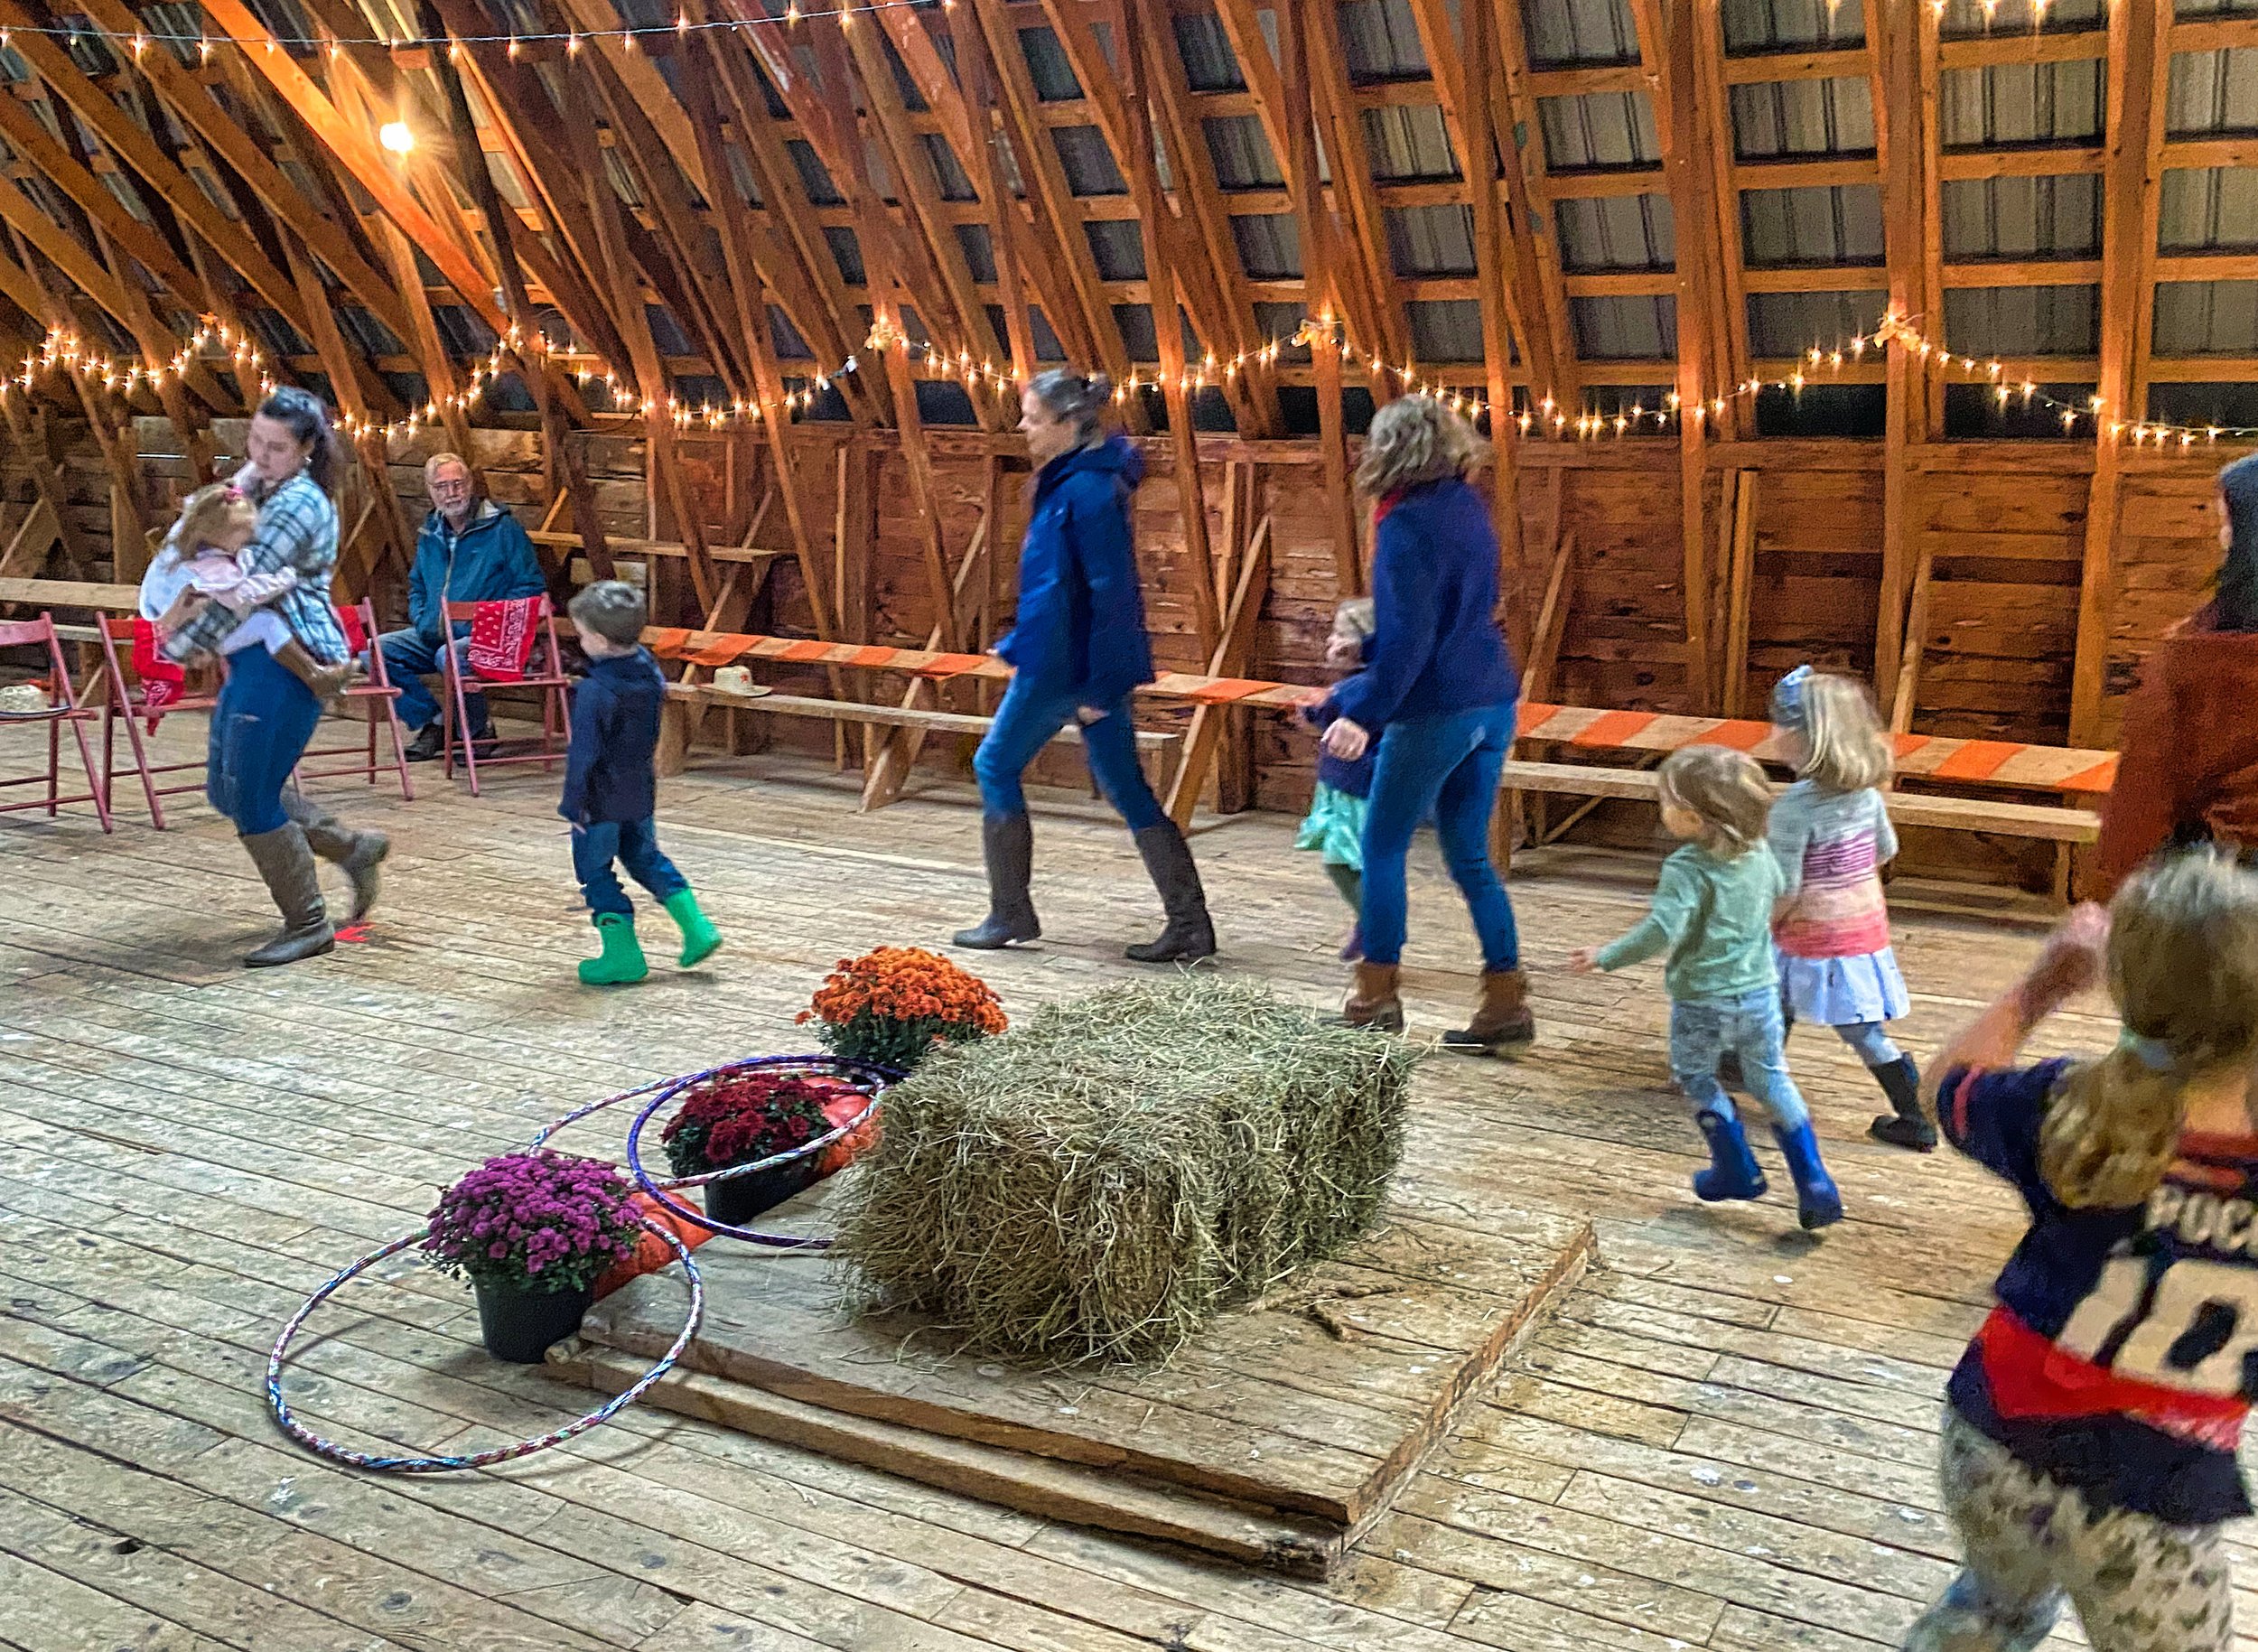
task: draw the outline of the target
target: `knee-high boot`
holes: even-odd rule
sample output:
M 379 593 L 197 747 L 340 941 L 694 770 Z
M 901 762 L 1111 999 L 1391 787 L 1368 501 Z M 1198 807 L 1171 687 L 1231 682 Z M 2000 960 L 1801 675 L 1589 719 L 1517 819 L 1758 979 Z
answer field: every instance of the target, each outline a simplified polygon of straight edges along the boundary
M 1133 944 L 1124 948 L 1124 956 L 1134 961 L 1152 963 L 1196 963 L 1214 956 L 1218 947 L 1197 868 L 1183 835 L 1172 822 L 1165 821 L 1135 832 L 1134 841 L 1163 905 L 1166 921 L 1162 933 L 1151 943 Z
M 388 836 L 381 832 L 350 830 L 294 787 L 285 789 L 282 800 L 285 814 L 303 829 L 307 845 L 316 855 L 337 865 L 351 884 L 352 899 L 346 924 L 361 923 L 375 904 L 379 891 L 379 867 L 390 852 Z
M 1025 814 L 1006 815 L 989 813 L 983 819 L 984 858 L 990 889 L 990 912 L 979 926 L 956 933 L 954 944 L 969 949 L 996 949 L 1037 939 L 1040 934 L 1040 921 L 1031 900 L 1031 823 Z
M 247 967 L 265 967 L 288 964 L 332 950 L 335 942 L 320 887 L 316 863 L 302 827 L 291 821 L 270 832 L 242 835 L 240 839 L 260 873 L 284 920 L 283 931 L 245 958 Z

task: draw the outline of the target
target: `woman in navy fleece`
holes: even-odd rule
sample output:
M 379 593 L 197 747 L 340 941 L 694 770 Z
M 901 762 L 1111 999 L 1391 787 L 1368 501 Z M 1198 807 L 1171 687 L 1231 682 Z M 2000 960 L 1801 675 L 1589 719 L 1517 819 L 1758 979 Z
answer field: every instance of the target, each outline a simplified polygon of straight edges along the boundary
M 1326 751 L 1352 761 L 1376 739 L 1377 752 L 1364 841 L 1363 957 L 1344 1016 L 1349 1023 L 1395 1031 L 1404 1024 L 1397 984 L 1406 925 L 1406 856 L 1417 826 L 1432 814 L 1449 871 L 1466 899 L 1485 960 L 1479 1005 L 1469 1027 L 1444 1035 L 1445 1047 L 1489 1056 L 1534 1038 L 1511 905 L 1488 858 L 1488 830 L 1506 752 L 1514 734 L 1518 676 L 1497 622 L 1498 547 L 1484 498 L 1465 480 L 1486 449 L 1470 425 L 1432 397 L 1408 396 L 1389 403 L 1373 419 L 1357 476 L 1358 490 L 1375 501 L 1374 593 L 1377 626 L 1365 646 L 1365 670 L 1336 687 L 1324 707 Z
M 1138 764 L 1130 701 L 1133 690 L 1154 678 L 1133 546 L 1130 499 L 1143 474 L 1142 459 L 1124 436 L 1103 429 L 1114 393 L 1110 380 L 1055 369 L 1036 378 L 1023 392 L 1022 428 L 1037 467 L 1020 565 L 1016 621 L 994 651 L 1016 668 L 1014 677 L 973 762 L 984 805 L 984 851 L 992 901 L 984 921 L 955 936 L 956 945 L 990 950 L 1036 939 L 1041 929 L 1031 900 L 1031 830 L 1020 777 L 1037 754 L 1069 720 L 1078 722 L 1085 757 L 1099 786 L 1124 819 L 1165 907 L 1166 927 L 1158 939 L 1124 949 L 1132 961 L 1197 963 L 1218 949 L 1199 874 L 1185 841 L 1153 794 Z

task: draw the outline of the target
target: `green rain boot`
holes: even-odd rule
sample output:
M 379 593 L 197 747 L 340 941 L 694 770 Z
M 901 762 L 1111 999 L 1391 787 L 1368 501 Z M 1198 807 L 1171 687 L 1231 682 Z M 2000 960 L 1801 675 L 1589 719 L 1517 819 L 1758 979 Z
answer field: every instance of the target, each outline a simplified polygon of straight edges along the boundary
M 646 959 L 638 941 L 632 915 L 608 912 L 596 915 L 592 920 L 602 946 L 601 957 L 582 961 L 577 969 L 581 983 L 592 985 L 632 984 L 643 980 L 648 973 Z
M 662 903 L 677 925 L 683 937 L 683 947 L 677 964 L 684 968 L 693 967 L 712 955 L 722 945 L 722 935 L 700 908 L 694 891 L 686 888 Z

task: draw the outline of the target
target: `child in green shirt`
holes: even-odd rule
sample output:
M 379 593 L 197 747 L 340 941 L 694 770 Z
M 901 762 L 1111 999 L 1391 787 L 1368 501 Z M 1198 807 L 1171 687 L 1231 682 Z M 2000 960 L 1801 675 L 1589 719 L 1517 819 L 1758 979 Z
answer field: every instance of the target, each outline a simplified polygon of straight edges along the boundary
M 1666 829 L 1685 845 L 1667 857 L 1647 918 L 1609 947 L 1581 948 L 1570 960 L 1576 973 L 1619 969 L 1666 952 L 1665 984 L 1672 1000 L 1670 1060 L 1674 1078 L 1696 1106 L 1695 1121 L 1710 1148 L 1712 1165 L 1694 1177 L 1694 1191 L 1705 1201 L 1756 1199 L 1768 1190 L 1730 1096 L 1716 1078 L 1721 1056 L 1737 1053 L 1750 1089 L 1772 1114 L 1775 1133 L 1796 1187 L 1801 1226 L 1810 1231 L 1842 1219 L 1840 1194 L 1821 1160 L 1806 1106 L 1785 1068 L 1784 1023 L 1771 938 L 1772 912 L 1787 884 L 1765 836 L 1771 796 L 1759 766 L 1744 753 L 1718 746 L 1692 746 L 1674 753 L 1660 770 L 1661 813 Z

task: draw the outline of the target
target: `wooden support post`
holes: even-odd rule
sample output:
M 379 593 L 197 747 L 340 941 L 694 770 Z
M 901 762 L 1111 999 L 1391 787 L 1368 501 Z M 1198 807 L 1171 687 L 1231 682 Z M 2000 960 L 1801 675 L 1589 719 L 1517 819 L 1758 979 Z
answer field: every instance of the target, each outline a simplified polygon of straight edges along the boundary
M 1921 553 L 1912 583 L 1900 658 L 1890 696 L 1889 726 L 1892 733 L 1908 733 L 1917 706 L 1918 679 L 1923 662 L 1935 563 L 1935 552 L 1927 548 Z
M 1724 717 L 1742 716 L 1746 704 L 1756 544 L 1756 522 L 1760 471 L 1745 468 L 1730 473 L 1737 484 L 1731 489 L 1731 540 L 1724 633 L 1725 640 L 1721 710 Z
M 2110 12 L 2108 30 L 2108 140 L 2104 156 L 2101 326 L 2095 468 L 2089 490 L 2072 680 L 2069 738 L 2074 744 L 2099 743 L 2110 638 L 2110 616 L 2116 575 L 2113 553 L 2121 507 L 2122 443 L 2115 431 L 2146 417 L 2141 370 L 2156 260 L 2156 194 L 2160 186 L 2160 144 L 2168 53 L 2164 42 L 2173 10 L 2168 0 L 2121 0 Z
M 1259 614 L 1269 593 L 1271 520 L 1266 515 L 1256 527 L 1239 563 L 1237 578 L 1218 646 L 1207 662 L 1207 675 L 1213 677 L 1242 676 L 1251 661 Z M 1195 709 L 1166 801 L 1169 814 L 1180 828 L 1190 826 L 1225 729 L 1227 706 L 1200 705 Z
M 1881 0 L 1867 0 L 1866 14 L 1870 79 L 1883 191 L 1890 313 L 1904 319 L 1930 312 L 1939 294 L 1927 282 L 1930 249 L 1924 246 L 1930 135 L 1924 128 L 1922 76 L 1925 33 L 1932 26 L 1917 5 L 1893 14 Z M 1902 348 L 1891 347 L 1885 366 L 1885 431 L 1882 512 L 1882 560 L 1872 678 L 1882 712 L 1894 719 L 1901 674 L 1895 668 L 1908 649 L 1907 602 L 1914 539 L 1910 499 L 1912 448 L 1926 439 L 1930 421 L 1926 372 Z

